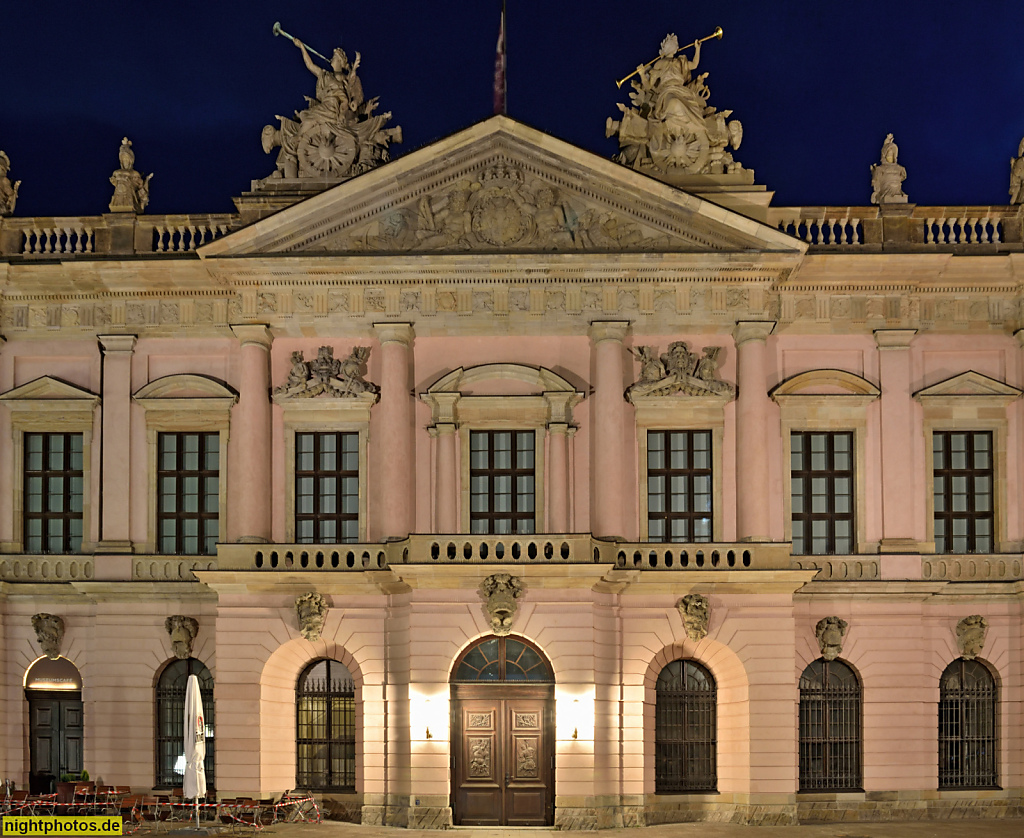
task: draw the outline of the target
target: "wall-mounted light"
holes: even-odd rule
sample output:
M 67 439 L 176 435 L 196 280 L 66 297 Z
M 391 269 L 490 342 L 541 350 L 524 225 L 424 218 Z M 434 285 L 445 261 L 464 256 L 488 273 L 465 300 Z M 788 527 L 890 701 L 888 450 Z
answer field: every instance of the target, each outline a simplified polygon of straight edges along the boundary
M 556 687 L 556 738 L 561 741 L 575 741 L 580 742 L 593 741 L 595 721 L 595 706 L 594 687 L 586 685 L 567 685 L 564 691 Z
M 579 699 L 574 699 L 573 703 L 574 705 L 574 717 L 578 718 L 579 714 L 579 710 L 578 706 L 579 704 Z M 572 737 L 573 741 L 578 739 L 578 727 L 574 727 Z
M 428 696 L 414 688 L 410 690 L 409 700 L 410 722 L 409 733 L 411 741 L 426 741 L 433 740 L 438 737 L 442 740 L 446 738 L 449 707 L 449 703 L 446 696 L 442 693 L 435 693 Z

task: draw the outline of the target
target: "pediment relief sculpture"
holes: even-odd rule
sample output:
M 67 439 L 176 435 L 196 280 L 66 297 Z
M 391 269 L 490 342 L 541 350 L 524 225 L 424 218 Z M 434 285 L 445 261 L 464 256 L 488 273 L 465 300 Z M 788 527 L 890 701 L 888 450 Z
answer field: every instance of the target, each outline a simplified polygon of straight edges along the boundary
M 420 197 L 415 203 L 397 207 L 335 242 L 336 249 L 364 251 L 489 251 L 515 249 L 534 251 L 570 251 L 639 250 L 671 246 L 668 235 L 646 228 L 622 213 L 607 207 L 591 206 L 540 178 L 528 174 L 513 162 L 498 160 L 475 176 Z
M 38 613 L 31 618 L 32 625 L 41 649 L 49 659 L 54 660 L 60 657 L 63 637 L 65 632 L 65 625 L 63 620 L 60 616 L 44 613 Z
M 285 383 L 274 389 L 274 398 L 311 398 L 319 396 L 338 398 L 355 398 L 365 393 L 374 396 L 374 401 L 379 399 L 380 387 L 364 379 L 365 367 L 370 351 L 370 347 L 355 347 L 344 361 L 335 360 L 333 347 L 321 346 L 315 359 L 306 362 L 303 351 L 293 351 L 291 358 L 291 368 Z
M 328 604 L 324 595 L 314 592 L 309 592 L 296 598 L 295 605 L 300 633 L 306 641 L 317 642 L 321 637 L 328 610 Z
M 631 402 L 638 397 L 663 396 L 734 396 L 735 386 L 718 378 L 719 357 L 723 347 L 713 346 L 704 347 L 702 356 L 690 351 L 686 341 L 677 341 L 670 344 L 667 351 L 659 356 L 653 346 L 638 346 L 634 352 L 641 364 L 640 378 L 626 390 L 626 396 Z
M 968 660 L 972 660 L 982 653 L 986 638 L 988 625 L 986 618 L 980 615 L 971 615 L 960 620 L 955 627 L 955 634 L 958 648 L 962 657 Z
M 8 176 L 10 168 L 10 159 L 4 151 L 0 150 L 0 217 L 13 215 L 21 181 L 16 181 L 12 184 Z
M 837 616 L 829 616 L 819 620 L 815 627 L 815 635 L 822 657 L 826 660 L 835 660 L 842 652 L 843 640 L 848 623 Z
M 114 171 L 110 178 L 110 182 L 114 187 L 114 193 L 109 204 L 109 211 L 114 212 L 123 212 L 142 213 L 149 202 L 149 183 L 154 174 L 144 176 L 134 168 L 135 157 L 130 140 L 124 136 L 118 153 L 120 168 Z
M 518 609 L 517 601 L 525 591 L 525 583 L 521 578 L 508 574 L 501 573 L 488 576 L 482 581 L 479 591 L 483 604 L 484 613 L 494 634 L 500 636 L 505 636 L 511 633 L 514 619 Z
M 630 105 L 616 104 L 622 114 L 618 120 L 607 118 L 605 136 L 618 138 L 620 150 L 612 159 L 631 168 L 654 175 L 737 174 L 745 170 L 728 149 L 739 150 L 744 130 L 739 120 L 728 120 L 732 110 L 718 111 L 716 107 L 707 105 L 711 90 L 706 86 L 707 72 L 694 77 L 693 72 L 700 63 L 701 41 L 722 36 L 719 28 L 713 35 L 680 48 L 676 34 L 670 34 L 663 40 L 657 57 L 622 81 L 631 78 Z M 692 46 L 695 50 L 692 59 L 682 53 Z
M 710 616 L 710 604 L 707 598 L 699 594 L 688 594 L 680 599 L 676 606 L 682 618 L 687 637 L 693 642 L 698 642 L 706 637 L 708 633 Z
M 308 107 L 295 113 L 295 119 L 277 115 L 278 127 L 269 124 L 262 129 L 262 144 L 266 154 L 279 147 L 275 171 L 261 185 L 284 179 L 318 179 L 332 181 L 346 180 L 389 161 L 389 143 L 402 141 L 401 127 L 386 127 L 392 117 L 391 112 L 373 114 L 378 105 L 378 96 L 366 101 L 357 71 L 362 57 L 357 51 L 352 62 L 342 48 L 335 49 L 330 60 L 310 49 L 300 40 L 285 33 L 275 26 L 275 33 L 289 37 L 300 51 L 305 66 L 316 79 L 315 97 L 306 97 Z M 310 56 L 311 51 L 330 65 L 327 69 L 316 64 Z
M 182 615 L 174 615 L 165 619 L 165 629 L 170 636 L 174 655 L 177 659 L 186 660 L 192 656 L 193 643 L 198 631 L 198 623 L 194 618 Z

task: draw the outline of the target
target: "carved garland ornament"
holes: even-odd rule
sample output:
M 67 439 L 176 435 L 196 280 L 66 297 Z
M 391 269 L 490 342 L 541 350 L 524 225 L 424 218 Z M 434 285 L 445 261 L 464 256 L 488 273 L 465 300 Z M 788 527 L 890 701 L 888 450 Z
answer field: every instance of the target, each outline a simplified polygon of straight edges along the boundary
M 328 609 L 327 601 L 323 595 L 315 592 L 310 592 L 296 597 L 295 606 L 298 618 L 300 632 L 307 641 L 315 642 L 320 639 L 324 625 Z
M 962 657 L 967 660 L 974 660 L 981 652 L 985 643 L 988 625 L 986 618 L 980 615 L 971 615 L 960 620 L 956 625 L 955 634 L 958 647 Z
M 40 613 L 33 616 L 31 620 L 40 648 L 49 659 L 54 660 L 60 657 L 62 642 L 65 630 L 65 625 L 62 618 L 53 614 Z
M 172 648 L 176 659 L 185 660 L 192 656 L 193 642 L 198 632 L 198 622 L 193 618 L 182 615 L 175 615 L 165 619 L 165 628 L 171 638 Z
M 687 637 L 693 642 L 699 642 L 707 636 L 709 627 L 710 611 L 710 604 L 707 598 L 699 594 L 688 594 L 679 600 L 677 607 L 682 618 Z
M 638 397 L 665 396 L 683 396 L 734 395 L 736 387 L 718 378 L 719 357 L 723 347 L 713 346 L 704 347 L 702 357 L 690 351 L 686 341 L 676 341 L 670 344 L 666 352 L 658 356 L 653 346 L 638 346 L 634 352 L 641 364 L 640 378 L 626 390 L 626 397 L 632 402 Z
M 836 659 L 842 652 L 843 640 L 848 623 L 837 616 L 829 616 L 818 621 L 815 628 L 815 635 L 823 658 L 830 661 Z
M 483 610 L 494 634 L 500 636 L 505 636 L 511 633 L 513 621 L 518 609 L 517 599 L 525 592 L 525 584 L 521 578 L 504 573 L 487 576 L 480 585 L 479 593 L 483 601 Z
M 364 393 L 374 394 L 379 401 L 380 387 L 364 379 L 365 368 L 370 352 L 370 347 L 356 347 L 344 361 L 335 360 L 333 346 L 320 346 L 316 359 L 307 362 L 302 351 L 292 352 L 291 359 L 292 364 L 286 383 L 274 389 L 274 396 L 289 398 L 312 398 L 318 396 L 341 398 L 355 398 Z

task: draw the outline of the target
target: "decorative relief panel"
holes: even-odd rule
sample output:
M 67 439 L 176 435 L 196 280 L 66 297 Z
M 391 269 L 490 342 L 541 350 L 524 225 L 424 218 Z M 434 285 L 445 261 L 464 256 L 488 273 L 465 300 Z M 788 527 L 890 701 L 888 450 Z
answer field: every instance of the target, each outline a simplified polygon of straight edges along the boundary
M 493 727 L 492 718 L 492 713 L 469 713 L 467 720 L 467 728 L 489 728 Z
M 537 755 L 537 744 L 535 738 L 516 738 L 516 779 L 535 778 L 539 777 L 539 769 Z
M 492 776 L 492 746 L 490 737 L 469 737 L 468 744 L 470 759 L 468 773 L 469 778 L 488 778 Z
M 514 724 L 516 729 L 537 729 L 539 726 L 539 715 L 536 713 L 520 713 L 515 713 Z

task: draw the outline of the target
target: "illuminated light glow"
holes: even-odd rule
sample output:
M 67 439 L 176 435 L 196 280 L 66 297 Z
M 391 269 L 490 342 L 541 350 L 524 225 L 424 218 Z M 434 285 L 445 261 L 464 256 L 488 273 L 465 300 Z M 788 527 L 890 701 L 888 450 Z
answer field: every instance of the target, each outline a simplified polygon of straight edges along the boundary
M 593 741 L 595 724 L 595 686 L 581 684 L 556 687 L 556 739 L 560 741 Z
M 23 689 L 31 690 L 78 691 L 82 689 L 82 680 L 79 672 L 74 663 L 62 656 L 53 661 L 43 655 L 34 660 L 26 669 L 23 678 Z
M 439 686 L 445 692 L 425 692 L 429 689 L 437 689 L 432 686 L 410 688 L 410 740 L 415 741 L 447 741 L 449 737 L 449 724 L 450 702 L 447 683 Z

